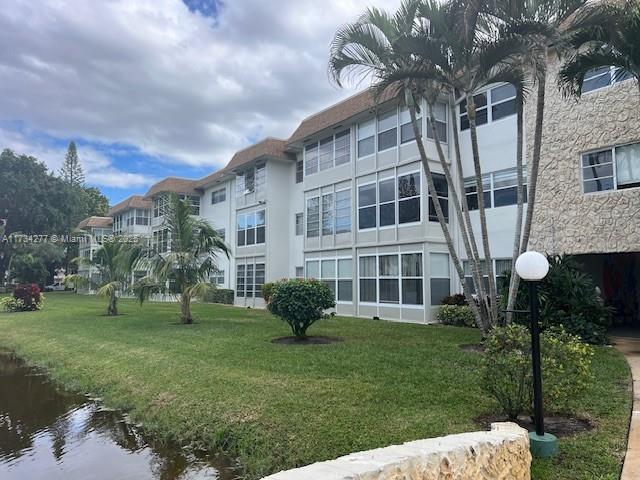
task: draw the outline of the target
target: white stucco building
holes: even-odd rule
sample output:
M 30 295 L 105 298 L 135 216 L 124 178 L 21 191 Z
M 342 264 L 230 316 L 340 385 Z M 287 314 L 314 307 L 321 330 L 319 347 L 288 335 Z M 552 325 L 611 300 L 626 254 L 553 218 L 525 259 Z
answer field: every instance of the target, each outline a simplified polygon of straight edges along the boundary
M 329 284 L 335 293 L 338 314 L 418 322 L 434 321 L 434 309 L 445 295 L 461 291 L 431 203 L 437 197 L 447 213 L 450 188 L 442 175 L 436 175 L 437 191 L 429 193 L 407 112 L 393 98 L 376 105 L 368 90 L 304 119 L 287 140 L 268 138 L 236 153 L 224 168 L 198 180 L 168 178 L 153 186 L 143 198 L 128 199 L 112 209 L 114 231 L 126 232 L 125 223 L 133 221 L 135 233 L 144 232 L 160 250 L 167 248 L 167 237 L 162 225 L 163 193 L 176 192 L 191 200 L 195 213 L 212 222 L 232 248 L 232 259 L 220 258 L 219 271 L 211 280 L 220 286 L 234 290 L 236 306 L 264 307 L 260 292 L 263 282 L 296 277 L 315 277 Z M 545 148 L 561 150 L 543 150 L 543 167 L 552 155 L 560 155 L 574 176 L 540 175 L 540 192 L 567 189 L 578 192 L 579 200 L 607 204 L 617 191 L 582 189 L 585 155 L 590 151 L 640 142 L 639 105 L 636 86 L 632 80 L 615 85 L 600 76 L 579 102 L 564 99 L 552 88 L 548 92 L 549 107 L 545 125 Z M 485 202 L 491 247 L 497 275 L 510 267 L 516 212 L 516 134 L 515 91 L 510 85 L 496 85 L 477 93 L 479 142 L 485 182 Z M 582 148 L 568 124 L 558 131 L 557 125 L 565 121 L 553 111 L 565 109 L 588 123 L 593 121 L 589 112 L 596 97 L 599 105 L 617 102 L 636 112 L 634 119 L 620 120 L 620 112 L 599 108 L 597 121 L 609 126 Z M 463 101 L 456 106 L 462 153 L 462 173 L 452 166 L 455 183 L 473 174 L 470 140 Z M 535 227 L 532 243 L 551 253 L 617 253 L 598 243 L 585 250 L 551 240 L 546 229 Z M 590 230 L 628 221 L 638 223 L 638 212 L 599 209 L 605 220 L 602 224 L 576 223 L 583 236 L 603 236 Z M 449 107 L 443 103 L 436 106 L 437 127 L 448 159 L 454 155 Z M 421 124 L 426 149 L 434 173 L 441 170 L 423 106 Z M 630 156 L 627 188 L 640 186 L 640 148 L 626 148 Z M 547 226 L 544 209 L 551 209 L 561 228 L 564 205 L 553 205 L 543 192 L 535 220 Z M 533 120 L 532 106 L 526 106 L 526 152 L 530 151 Z M 640 189 L 628 188 L 625 194 L 634 206 L 640 204 Z M 472 209 L 479 202 L 470 182 L 464 191 Z M 636 233 L 625 252 L 640 252 L 640 238 Z M 455 238 L 459 241 L 452 211 L 449 221 Z M 472 219 L 479 231 L 478 214 L 472 212 Z M 558 178 L 576 185 L 555 185 Z M 563 154 L 563 142 L 574 145 Z M 460 244 L 459 255 L 465 257 Z

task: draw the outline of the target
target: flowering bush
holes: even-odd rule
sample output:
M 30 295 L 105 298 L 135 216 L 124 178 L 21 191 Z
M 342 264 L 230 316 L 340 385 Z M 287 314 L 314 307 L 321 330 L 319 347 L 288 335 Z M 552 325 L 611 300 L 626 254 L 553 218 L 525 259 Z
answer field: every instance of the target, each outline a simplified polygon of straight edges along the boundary
M 13 299 L 16 300 L 12 304 L 13 311 L 34 311 L 42 308 L 44 300 L 44 296 L 41 292 L 39 286 L 36 284 L 28 284 L 24 285 L 18 285 L 13 292 Z
M 12 297 L 5 297 L 0 300 L 0 306 L 3 311 L 10 312 L 20 311 L 24 309 L 24 304 L 21 299 L 16 299 Z

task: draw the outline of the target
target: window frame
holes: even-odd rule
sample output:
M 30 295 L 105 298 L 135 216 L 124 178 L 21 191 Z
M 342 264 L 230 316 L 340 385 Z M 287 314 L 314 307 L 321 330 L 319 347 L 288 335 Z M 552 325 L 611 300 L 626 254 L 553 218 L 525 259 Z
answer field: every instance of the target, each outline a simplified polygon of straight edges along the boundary
M 353 298 L 353 256 L 344 256 L 326 257 L 310 257 L 304 259 L 303 278 L 308 279 L 312 278 L 321 282 L 330 281 L 334 282 L 334 299 L 336 304 L 351 305 L 354 303 Z M 347 281 L 347 280 L 351 281 L 352 295 L 351 301 L 339 300 L 339 287 L 340 281 Z M 351 260 L 352 277 L 341 277 L 339 269 L 339 260 Z M 322 263 L 332 261 L 334 265 L 334 277 L 324 277 L 322 273 Z M 308 271 L 307 264 L 315 262 L 318 264 L 318 275 L 313 277 L 308 277 Z
M 393 107 L 395 108 L 382 112 L 378 113 L 375 118 L 375 135 L 376 139 L 375 144 L 375 152 L 380 153 L 386 152 L 398 147 L 400 143 L 399 138 L 399 128 L 398 107 Z M 391 146 L 380 150 L 380 135 L 391 131 L 395 129 L 395 143 Z M 395 118 L 395 125 L 391 127 L 384 130 L 380 130 L 379 125 L 381 115 L 385 120 L 388 118 Z
M 441 280 L 448 279 L 449 285 L 448 294 L 451 295 L 451 256 L 449 252 L 437 251 L 430 251 L 429 254 L 429 304 L 430 308 L 438 307 L 442 305 L 442 303 L 433 304 L 434 301 L 432 293 L 432 279 Z M 448 268 L 448 276 L 440 276 L 438 275 L 434 276 L 432 272 L 431 263 L 431 259 L 433 255 L 446 255 L 448 262 L 447 264 Z
M 236 247 L 246 247 L 262 245 L 266 245 L 266 209 L 259 209 L 246 212 L 236 212 Z M 263 229 L 264 241 L 258 242 L 258 230 Z M 253 230 L 253 242 L 248 244 L 248 232 Z M 244 243 L 240 246 L 239 241 L 241 232 L 244 232 Z M 264 219 L 264 223 L 258 224 L 259 213 L 262 213 L 262 218 Z M 244 219 L 244 228 L 240 228 L 240 218 Z M 248 221 L 249 220 L 249 216 L 253 216 L 253 222 L 250 227 Z
M 406 250 L 408 251 L 365 253 L 357 255 L 356 269 L 356 285 L 357 283 L 356 295 L 359 305 L 381 308 L 379 307 L 410 309 L 424 310 L 427 306 L 425 303 L 425 252 L 420 250 Z M 422 304 L 417 304 L 403 303 L 403 280 L 422 280 Z M 398 285 L 398 303 L 380 302 L 380 279 L 392 280 L 396 278 Z M 402 263 L 403 255 L 420 255 L 421 259 L 421 267 L 422 277 L 410 276 L 403 276 Z M 380 274 L 380 257 L 385 256 L 396 256 L 398 263 L 398 276 L 386 276 L 382 277 Z M 376 302 L 361 301 L 360 280 L 375 280 L 376 288 Z M 376 272 L 375 277 L 368 276 L 364 277 L 361 274 L 360 259 L 366 257 L 371 258 L 375 258 Z
M 617 153 L 617 149 L 634 145 L 638 145 L 640 148 L 640 142 L 626 142 L 626 143 L 614 145 L 602 148 L 588 150 L 580 153 L 579 158 L 578 167 L 580 170 L 581 194 L 586 195 L 594 195 L 605 194 L 618 191 L 632 190 L 635 189 L 640 188 L 640 182 L 637 182 L 629 186 L 620 188 L 618 184 L 618 176 Z M 596 179 L 584 179 L 584 169 L 590 167 L 583 167 L 583 157 L 590 154 L 603 152 L 610 151 L 611 153 L 612 176 L 598 177 L 599 178 L 612 178 L 613 184 L 613 189 L 599 190 L 588 192 L 584 190 L 585 181 L 593 181 Z M 603 165 L 608 165 L 608 163 Z
M 347 128 L 304 145 L 302 150 L 303 160 L 303 175 L 306 176 L 317 174 L 329 169 L 348 164 L 351 162 L 351 128 Z M 348 154 L 345 156 L 349 159 L 336 164 L 336 139 L 347 138 L 348 142 L 347 149 Z M 329 155 L 331 160 L 330 164 L 322 161 L 322 149 L 323 142 L 326 146 L 330 140 L 331 146 Z M 311 167 L 310 168 L 307 159 L 307 150 L 312 151 L 316 151 L 317 155 Z
M 589 78 L 587 79 L 583 79 L 582 86 L 582 94 L 585 95 L 591 94 L 593 92 L 599 91 L 605 89 L 632 79 L 634 78 L 633 75 L 630 75 L 625 78 L 619 79 L 615 79 L 616 74 L 618 70 L 622 70 L 621 68 L 613 66 L 609 66 L 607 71 Z M 589 81 L 599 77 L 605 76 L 606 75 L 610 78 L 607 84 L 599 87 L 588 90 L 584 90 L 584 82 L 585 80 Z
M 221 203 L 226 202 L 226 187 L 224 187 L 219 189 L 211 191 L 211 204 L 214 205 Z
M 494 120 L 493 115 L 493 107 L 514 100 L 515 96 L 502 99 L 494 103 L 492 94 L 493 90 L 503 87 L 511 84 L 504 82 L 489 87 L 480 89 L 474 93 L 474 97 L 478 95 L 485 94 L 487 99 L 486 105 L 480 108 L 477 108 L 477 111 L 487 109 L 487 122 L 477 125 L 477 128 L 497 122 L 498 122 L 511 117 L 517 113 L 517 112 L 510 114 Z M 456 101 L 456 112 L 458 123 L 457 128 L 460 133 L 469 130 L 471 127 L 462 128 L 462 117 L 467 115 L 465 106 L 465 113 L 462 113 L 460 106 L 466 99 L 464 96 Z

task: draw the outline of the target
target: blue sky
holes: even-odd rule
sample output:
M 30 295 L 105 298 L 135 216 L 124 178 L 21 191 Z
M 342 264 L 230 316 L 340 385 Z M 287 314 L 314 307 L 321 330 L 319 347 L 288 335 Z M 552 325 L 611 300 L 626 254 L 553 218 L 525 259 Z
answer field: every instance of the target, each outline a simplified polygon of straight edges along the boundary
M 369 5 L 382 2 L 386 8 L 395 8 L 398 2 L 361 0 L 280 0 L 276 3 L 264 0 L 135 0 L 108 0 L 97 2 L 90 0 L 14 0 L 11 8 L 0 9 L 0 44 L 12 46 L 0 50 L 0 149 L 10 148 L 18 153 L 32 155 L 45 162 L 50 169 L 58 171 L 70 139 L 76 141 L 88 184 L 99 187 L 113 204 L 134 193 L 144 193 L 155 182 L 167 176 L 200 178 L 225 165 L 236 151 L 268 135 L 287 139 L 302 118 L 357 91 L 356 86 L 340 90 L 329 83 L 326 71 L 329 41 L 340 24 L 354 20 Z

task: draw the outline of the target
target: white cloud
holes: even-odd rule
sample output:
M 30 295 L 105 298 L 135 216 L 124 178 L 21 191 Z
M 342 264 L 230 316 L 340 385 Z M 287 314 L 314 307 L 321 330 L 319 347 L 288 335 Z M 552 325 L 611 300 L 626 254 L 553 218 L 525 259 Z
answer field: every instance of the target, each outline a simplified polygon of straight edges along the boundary
M 192 13 L 180 0 L 66 0 L 15 0 L 10 7 L 0 10 L 0 44 L 9 46 L 0 50 L 0 120 L 25 122 L 30 128 L 63 138 L 78 138 L 107 143 L 116 142 L 134 145 L 144 153 L 191 165 L 219 166 L 226 163 L 234 151 L 245 146 L 250 137 L 271 135 L 287 138 L 303 117 L 354 92 L 334 89 L 329 83 L 326 71 L 329 41 L 340 25 L 357 17 L 368 6 L 375 2 L 386 8 L 395 8 L 398 2 L 363 0 L 236 0 L 225 2 L 215 20 Z M 105 183 L 114 181 L 107 174 L 95 172 Z M 143 181 L 135 176 L 130 182 Z

